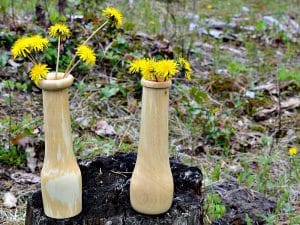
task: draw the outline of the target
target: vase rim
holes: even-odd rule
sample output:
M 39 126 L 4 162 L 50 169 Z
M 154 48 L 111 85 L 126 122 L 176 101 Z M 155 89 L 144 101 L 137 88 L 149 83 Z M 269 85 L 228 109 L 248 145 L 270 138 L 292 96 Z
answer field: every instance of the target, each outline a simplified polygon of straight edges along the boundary
M 165 89 L 170 87 L 172 83 L 172 81 L 171 80 L 159 82 L 147 80 L 143 78 L 141 79 L 141 83 L 144 87 L 156 89 Z
M 41 80 L 38 84 L 37 86 L 43 90 L 52 91 L 56 91 L 68 88 L 69 87 L 73 84 L 74 78 L 71 74 L 68 74 L 68 76 L 64 78 L 65 73 L 61 72 L 58 72 L 56 78 L 56 72 L 49 72 L 47 75 L 46 79 Z

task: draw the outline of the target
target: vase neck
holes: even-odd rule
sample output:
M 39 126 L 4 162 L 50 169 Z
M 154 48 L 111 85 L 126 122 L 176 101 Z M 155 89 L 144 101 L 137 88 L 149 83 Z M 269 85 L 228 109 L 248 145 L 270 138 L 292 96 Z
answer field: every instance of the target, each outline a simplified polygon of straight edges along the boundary
M 62 163 L 66 163 L 74 159 L 72 140 L 70 114 L 69 109 L 68 92 L 67 88 L 59 91 L 47 91 L 43 90 L 43 102 L 44 120 L 45 142 L 45 163 L 47 164 L 49 159 L 52 163 L 58 165 Z
M 168 122 L 169 88 L 163 88 L 159 89 L 155 88 L 143 87 L 142 105 L 140 134 L 139 147 L 138 154 L 140 154 L 152 161 L 154 167 L 158 160 L 168 160 L 169 156 L 168 145 Z

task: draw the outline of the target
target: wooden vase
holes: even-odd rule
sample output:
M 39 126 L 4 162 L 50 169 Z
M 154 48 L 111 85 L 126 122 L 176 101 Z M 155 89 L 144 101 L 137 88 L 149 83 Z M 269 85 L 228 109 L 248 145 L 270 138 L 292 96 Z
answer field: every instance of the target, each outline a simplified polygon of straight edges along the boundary
M 41 173 L 41 185 L 43 205 L 45 214 L 49 217 L 59 219 L 72 217 L 80 213 L 82 209 L 82 179 L 80 170 L 73 152 L 73 148 L 71 130 L 71 126 L 68 95 L 68 89 L 72 84 L 74 79 L 72 75 L 69 75 L 65 78 L 63 78 L 64 73 L 58 73 L 56 78 L 54 73 L 49 73 L 46 80 L 40 81 L 38 85 L 42 90 L 43 94 L 44 129 L 45 135 L 45 155 L 43 167 Z
M 171 81 L 161 82 L 155 82 L 142 79 L 141 84 L 142 82 L 143 87 L 142 102 L 141 121 L 139 143 L 136 164 L 132 176 L 130 186 L 130 201 L 133 208 L 140 213 L 152 215 L 161 214 L 167 211 L 171 206 L 173 198 L 174 187 L 172 175 L 169 162 L 168 137 L 168 119 L 169 97 L 169 88 L 171 85 Z

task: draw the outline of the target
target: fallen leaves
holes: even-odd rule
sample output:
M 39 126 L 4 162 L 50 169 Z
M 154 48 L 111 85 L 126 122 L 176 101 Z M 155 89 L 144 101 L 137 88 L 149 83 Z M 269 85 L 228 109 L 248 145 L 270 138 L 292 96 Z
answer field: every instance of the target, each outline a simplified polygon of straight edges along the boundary
M 101 120 L 97 122 L 93 128 L 92 126 L 92 129 L 97 135 L 105 137 L 103 136 L 112 136 L 116 135 L 116 133 L 113 127 L 106 122 L 108 121 L 102 120 Z
M 267 109 L 263 109 L 254 114 L 254 120 L 256 121 L 260 121 L 265 120 L 269 118 L 275 114 L 279 111 L 279 105 L 277 104 L 271 108 Z M 293 97 L 281 102 L 281 110 L 288 110 L 295 109 L 300 107 L 300 98 L 298 97 Z

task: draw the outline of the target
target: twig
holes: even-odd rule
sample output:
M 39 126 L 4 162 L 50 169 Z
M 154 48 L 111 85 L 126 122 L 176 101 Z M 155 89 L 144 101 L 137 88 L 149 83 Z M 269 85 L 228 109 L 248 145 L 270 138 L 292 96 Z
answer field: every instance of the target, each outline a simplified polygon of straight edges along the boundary
M 132 174 L 132 172 L 123 172 L 115 171 L 111 170 L 112 173 L 116 174 L 126 177 L 128 177 L 124 174 Z
M 11 135 L 12 137 L 11 133 L 12 123 L 11 117 L 12 103 L 12 97 L 11 95 L 12 89 L 9 82 L 8 81 L 9 95 L 9 104 L 10 108 L 9 119 L 9 126 L 8 137 L 9 151 L 11 151 Z
M 280 137 L 280 136 L 282 124 L 282 120 L 281 115 L 282 111 L 281 104 L 281 94 L 280 85 L 281 83 L 279 79 L 277 77 L 277 84 L 278 100 L 278 120 L 279 118 L 278 125 L 278 132 L 276 136 L 276 141 L 277 145 Z

